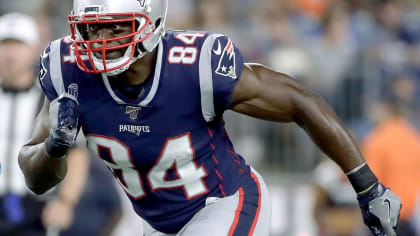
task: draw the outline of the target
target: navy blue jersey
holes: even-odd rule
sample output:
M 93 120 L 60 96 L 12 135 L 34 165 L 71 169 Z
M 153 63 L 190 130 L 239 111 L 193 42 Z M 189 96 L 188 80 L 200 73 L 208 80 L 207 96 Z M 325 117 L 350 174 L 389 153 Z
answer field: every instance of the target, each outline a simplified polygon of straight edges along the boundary
M 240 155 L 236 154 L 225 130 L 222 114 L 228 108 L 233 90 L 241 74 L 243 63 L 243 59 L 239 51 L 228 37 L 208 32 L 178 31 L 167 31 L 157 49 L 157 59 L 154 71 L 144 83 L 142 92 L 137 99 L 130 99 L 125 95 L 112 87 L 106 75 L 90 74 L 81 71 L 75 63 L 75 57 L 68 37 L 57 40 L 51 43 L 42 54 L 41 61 L 40 83 L 46 96 L 51 102 L 64 92 L 77 96 L 80 108 L 80 125 L 88 141 L 88 148 L 104 160 L 131 200 L 135 211 L 156 229 L 165 233 L 176 233 L 188 222 L 197 211 L 204 207 L 206 197 L 221 197 L 234 194 L 240 187 L 253 183 L 250 173 L 250 168 Z

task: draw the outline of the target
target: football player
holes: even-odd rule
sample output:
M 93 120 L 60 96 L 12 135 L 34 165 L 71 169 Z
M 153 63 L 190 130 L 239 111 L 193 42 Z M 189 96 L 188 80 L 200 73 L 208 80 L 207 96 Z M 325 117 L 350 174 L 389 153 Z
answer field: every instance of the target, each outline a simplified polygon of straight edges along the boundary
M 131 200 L 134 209 L 148 224 L 145 235 L 269 235 L 271 209 L 266 185 L 257 172 L 250 167 L 234 149 L 224 128 L 223 112 L 228 109 L 262 119 L 281 122 L 295 122 L 307 132 L 316 144 L 338 164 L 347 175 L 357 193 L 365 222 L 375 235 L 394 235 L 401 205 L 399 198 L 379 182 L 366 164 L 354 141 L 328 105 L 318 96 L 308 91 L 287 75 L 273 71 L 262 65 L 245 63 L 238 49 L 228 37 L 213 32 L 181 31 L 164 30 L 167 0 L 74 0 L 73 10 L 69 18 L 72 35 L 51 42 L 41 55 L 41 70 L 39 80 L 47 99 L 37 120 L 31 140 L 21 149 L 19 160 L 28 186 L 36 193 L 43 193 L 63 179 L 66 173 L 66 155 L 80 127 L 87 138 L 87 146 L 104 160 Z

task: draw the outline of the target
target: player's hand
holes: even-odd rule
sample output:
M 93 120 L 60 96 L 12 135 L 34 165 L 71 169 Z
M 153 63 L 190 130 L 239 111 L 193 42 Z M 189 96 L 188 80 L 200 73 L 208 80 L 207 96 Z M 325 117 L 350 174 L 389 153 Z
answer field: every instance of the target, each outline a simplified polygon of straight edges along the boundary
M 378 182 L 376 185 L 365 194 L 358 197 L 359 204 L 361 209 L 364 221 L 371 231 L 375 236 L 396 236 L 395 228 L 396 229 L 399 218 L 401 206 L 402 206 L 399 197 L 392 192 L 387 188 Z
M 46 151 L 50 156 L 59 158 L 65 155 L 69 149 L 74 145 L 76 139 L 77 133 L 79 113 L 78 112 L 78 103 L 75 97 L 69 94 L 65 93 L 55 100 L 51 102 L 50 107 L 49 113 L 50 125 L 51 125 L 50 134 L 45 143 Z
M 51 226 L 59 228 L 60 230 L 64 230 L 68 228 L 73 223 L 74 211 L 74 207 L 73 205 L 63 201 L 59 199 L 57 199 L 47 203 L 43 210 L 42 215 L 42 222 L 45 228 L 49 228 Z

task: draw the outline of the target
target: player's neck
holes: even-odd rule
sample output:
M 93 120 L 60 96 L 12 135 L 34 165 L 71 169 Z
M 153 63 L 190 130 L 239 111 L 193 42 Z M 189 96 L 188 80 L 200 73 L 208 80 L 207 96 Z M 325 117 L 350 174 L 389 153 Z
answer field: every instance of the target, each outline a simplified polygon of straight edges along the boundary
M 156 63 L 156 59 L 157 51 L 156 49 L 150 53 L 147 54 L 141 58 L 131 65 L 127 71 L 113 78 L 119 80 L 119 82 L 122 82 L 127 84 L 128 85 L 138 85 L 143 84 L 150 74 L 154 69 Z

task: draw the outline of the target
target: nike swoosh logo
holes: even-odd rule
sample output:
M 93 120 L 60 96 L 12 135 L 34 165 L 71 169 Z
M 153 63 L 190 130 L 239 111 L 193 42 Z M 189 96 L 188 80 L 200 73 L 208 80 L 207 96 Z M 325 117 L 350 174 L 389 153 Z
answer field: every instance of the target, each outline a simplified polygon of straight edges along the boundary
M 213 52 L 217 55 L 221 55 L 221 45 L 219 40 L 217 40 L 218 44 L 218 46 L 217 50 L 214 50 L 213 48 Z
M 390 212 L 391 208 L 390 210 L 391 206 L 391 204 L 389 199 L 387 198 L 382 202 L 387 203 L 388 209 L 388 221 L 390 221 L 391 215 L 391 210 Z

